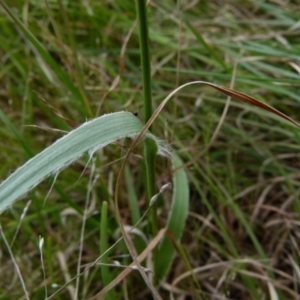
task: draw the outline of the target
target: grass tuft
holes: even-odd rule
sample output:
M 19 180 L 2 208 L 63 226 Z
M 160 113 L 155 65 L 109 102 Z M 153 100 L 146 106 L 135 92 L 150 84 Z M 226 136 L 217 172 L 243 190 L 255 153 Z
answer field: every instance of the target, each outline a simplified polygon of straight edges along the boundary
M 0 96 L 0 168 L 1 229 L 0 242 L 3 249 L 0 261 L 0 298 L 7 299 L 52 299 L 144 299 L 217 299 L 299 299 L 299 220 L 300 208 L 299 185 L 299 115 L 299 21 L 297 1 L 227 1 L 220 6 L 220 1 L 140 1 L 10 1 L 0 0 L 1 15 L 0 22 L 1 91 Z M 140 139 L 150 126 L 153 141 L 146 140 L 154 152 L 162 152 L 165 157 L 144 156 L 144 145 Z M 111 126 L 103 127 L 101 116 L 111 113 Z M 60 141 L 74 136 L 66 152 Z M 152 192 L 147 191 L 146 177 L 151 177 Z M 157 209 L 149 208 L 149 201 L 155 197 Z M 174 188 L 157 193 L 171 181 Z M 18 182 L 16 175 L 25 170 L 25 175 Z M 27 171 L 32 161 L 37 162 L 34 169 Z M 151 176 L 146 167 L 146 161 L 151 164 Z M 17 200 L 23 194 L 23 199 L 11 205 L 11 199 Z M 88 146 L 84 147 L 81 138 L 86 140 Z M 68 160 L 69 153 L 76 153 Z M 6 190 L 7 181 L 11 188 Z

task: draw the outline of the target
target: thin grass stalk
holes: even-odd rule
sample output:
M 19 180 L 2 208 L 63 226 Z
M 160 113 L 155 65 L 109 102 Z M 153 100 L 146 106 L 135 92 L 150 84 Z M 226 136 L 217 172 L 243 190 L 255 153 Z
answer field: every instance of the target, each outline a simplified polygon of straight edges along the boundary
M 136 5 L 138 20 L 139 33 L 140 47 L 141 65 L 142 73 L 143 93 L 144 101 L 144 112 L 145 124 L 149 120 L 152 115 L 152 105 L 151 82 L 150 50 L 149 48 L 148 25 L 147 17 L 146 0 L 137 0 Z M 156 152 L 156 148 L 150 140 L 146 138 L 144 146 L 144 152 L 146 168 L 146 184 L 148 204 L 150 200 L 155 193 L 155 172 L 154 163 Z M 151 212 L 151 219 L 152 233 L 154 237 L 157 233 L 157 222 L 156 205 L 153 205 Z M 151 131 L 151 128 L 148 129 Z
M 106 253 L 107 249 L 109 248 L 108 245 L 108 237 L 107 233 L 108 225 L 107 213 L 108 209 L 108 205 L 106 201 L 103 201 L 101 209 L 100 230 L 100 253 L 102 256 L 101 263 L 106 264 L 108 264 L 108 253 Z M 109 267 L 105 265 L 101 265 L 101 273 L 102 279 L 104 286 L 107 286 L 111 281 L 111 275 L 109 269 Z M 113 290 L 110 290 L 107 294 L 108 298 L 111 299 L 116 299 L 115 295 Z
M 131 178 L 131 174 L 128 165 L 126 165 L 125 168 L 125 179 L 127 190 L 128 190 L 130 211 L 131 211 L 131 216 L 132 224 L 136 224 L 140 219 L 141 218 L 141 214 L 139 208 L 137 195 L 135 194 L 134 185 Z

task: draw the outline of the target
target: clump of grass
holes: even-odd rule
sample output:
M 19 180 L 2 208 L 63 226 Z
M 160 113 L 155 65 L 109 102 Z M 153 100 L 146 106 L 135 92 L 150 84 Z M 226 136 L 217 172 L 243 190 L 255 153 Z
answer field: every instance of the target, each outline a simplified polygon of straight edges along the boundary
M 299 190 L 297 181 L 299 158 L 299 131 L 273 114 L 242 102 L 228 101 L 224 111 L 225 99 L 208 87 L 192 85 L 179 91 L 175 100 L 168 103 L 152 126 L 153 134 L 168 142 L 176 151 L 186 168 L 180 168 L 181 162 L 158 158 L 155 167 L 155 193 L 175 176 L 181 174 L 178 185 L 186 179 L 189 186 L 189 216 L 180 242 L 166 231 L 160 231 L 168 222 L 171 200 L 178 193 L 166 192 L 158 202 L 157 221 L 158 235 L 151 229 L 145 186 L 146 171 L 141 144 L 132 149 L 129 140 L 95 151 L 93 163 L 87 164 L 90 156 L 83 156 L 59 174 L 55 182 L 45 180 L 24 198 L 1 215 L 1 226 L 10 251 L 3 247 L 0 284 L 0 294 L 8 298 L 26 297 L 26 289 L 30 298 L 45 298 L 45 290 L 56 299 L 89 299 L 97 296 L 108 287 L 112 288 L 107 297 L 114 299 L 145 299 L 151 292 L 137 272 L 112 266 L 116 261 L 124 267 L 133 263 L 123 242 L 114 243 L 120 238 L 119 223 L 115 215 L 114 188 L 118 184 L 118 205 L 123 224 L 130 225 L 130 240 L 137 252 L 136 258 L 141 264 L 140 272 L 144 272 L 154 286 L 155 297 L 184 297 L 210 299 L 217 297 L 240 299 L 299 299 L 298 252 Z M 39 95 L 65 116 L 79 124 L 93 117 L 122 110 L 137 111 L 142 119 L 144 108 L 141 79 L 139 38 L 134 1 L 92 3 L 63 1 L 40 3 L 15 1 L 14 7 L 1 0 L 2 8 L 6 6 L 15 18 L 11 20 L 8 15 L 2 15 L 0 45 L 3 67 L 0 117 L 5 127 L 0 128 L 1 164 L 1 179 L 5 179 L 26 161 L 61 137 L 61 133 L 53 130 L 40 130 L 45 127 L 70 130 L 70 126 L 50 111 L 40 99 Z M 269 104 L 297 120 L 299 76 L 297 42 L 298 33 L 296 7 L 294 3 L 228 2 L 220 8 L 215 0 L 204 3 L 166 2 L 151 1 L 147 8 L 152 71 L 151 88 L 154 109 L 179 85 L 200 79 L 221 86 L 230 86 Z M 174 263 L 165 267 L 165 243 L 176 255 Z M 125 180 L 116 180 L 128 149 L 131 153 L 124 173 Z M 25 287 L 18 281 L 11 283 L 16 271 L 12 262 L 16 261 Z M 157 248 L 153 267 L 141 260 Z M 134 115 L 124 113 L 130 121 L 141 125 Z M 44 237 L 44 246 L 39 248 L 39 236 Z M 159 279 L 152 281 L 149 267 Z M 238 96 L 225 89 L 228 96 Z

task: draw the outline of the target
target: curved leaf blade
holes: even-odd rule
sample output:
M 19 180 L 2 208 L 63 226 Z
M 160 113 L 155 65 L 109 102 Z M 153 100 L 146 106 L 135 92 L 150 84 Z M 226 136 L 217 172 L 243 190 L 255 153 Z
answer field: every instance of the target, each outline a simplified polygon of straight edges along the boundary
M 170 211 L 166 228 L 170 231 L 173 237 L 176 241 L 180 239 L 184 228 L 186 219 L 188 214 L 189 204 L 189 190 L 188 179 L 186 173 L 183 168 L 178 168 L 183 164 L 181 160 L 177 154 L 172 153 L 172 165 L 173 169 L 179 169 L 173 173 L 173 192 L 172 203 Z M 157 277 L 162 279 L 166 274 L 172 262 L 175 252 L 174 247 L 169 239 L 165 235 L 162 241 L 157 252 L 157 259 L 155 269 L 155 273 Z
M 107 114 L 87 122 L 64 136 L 49 147 L 28 161 L 23 166 L 18 169 L 0 185 L 0 213 L 6 208 L 48 176 L 56 173 L 70 164 L 84 154 L 85 152 L 90 151 L 90 156 L 98 149 L 103 147 L 108 144 L 122 138 L 135 135 L 139 133 L 143 127 L 139 119 L 129 112 L 116 112 L 118 113 Z

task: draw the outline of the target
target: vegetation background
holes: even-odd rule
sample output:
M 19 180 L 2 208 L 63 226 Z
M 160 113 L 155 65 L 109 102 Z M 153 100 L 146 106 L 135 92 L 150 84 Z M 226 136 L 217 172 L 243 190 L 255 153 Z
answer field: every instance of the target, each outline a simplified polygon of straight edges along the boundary
M 300 241 L 299 130 L 285 121 L 255 107 L 229 99 L 209 87 L 193 85 L 178 92 L 167 105 L 153 124 L 153 133 L 168 143 L 184 161 L 190 189 L 189 214 L 176 257 L 167 275 L 154 283 L 162 299 L 300 299 Z M 144 111 L 136 1 L 73 1 L 1 0 L 0 29 L 1 88 L 0 93 L 0 176 L 3 180 L 31 157 L 50 145 L 64 133 L 55 129 L 68 131 L 87 120 L 107 113 L 125 110 L 138 113 L 138 117 L 143 121 Z M 278 109 L 299 122 L 300 26 L 300 7 L 298 1 L 275 0 L 271 1 L 240 0 L 218 1 L 169 1 L 150 1 L 147 7 L 152 75 L 152 93 L 154 108 L 171 92 L 180 85 L 195 80 L 203 80 L 242 91 Z M 43 299 L 54 295 L 52 299 L 91 299 L 121 272 L 120 268 L 98 264 L 74 280 L 70 280 L 103 253 L 100 241 L 104 234 L 100 224 L 105 215 L 103 203 L 109 203 L 105 226 L 107 247 L 112 246 L 120 235 L 112 204 L 115 184 L 121 161 L 131 143 L 126 140 L 106 147 L 100 151 L 89 165 L 86 155 L 60 173 L 51 189 L 53 179 L 45 180 L 21 201 L 1 215 L 0 260 L 0 299 Z M 129 159 L 119 197 L 121 213 L 126 224 L 133 225 L 146 210 L 145 171 L 141 144 Z M 133 272 L 107 294 L 106 299 L 152 299 L 151 292 L 137 271 Z M 146 215 L 133 238 L 137 251 L 141 252 L 153 238 Z M 168 158 L 156 158 L 156 190 L 172 178 L 172 170 Z M 60 69 L 45 60 L 46 55 L 34 46 L 15 20 L 9 17 L 3 6 L 8 7 L 41 44 Z M 131 263 L 125 243 L 117 244 L 107 258 L 108 262 L 118 261 L 123 266 Z M 158 208 L 158 228 L 164 228 L 168 217 L 172 191 L 164 194 Z M 87 191 L 92 195 L 83 238 L 81 234 Z M 18 264 L 28 295 L 24 292 L 14 265 L 13 257 Z M 136 207 L 129 209 L 128 198 L 136 198 Z M 53 113 L 54 109 L 73 122 L 67 122 Z M 83 246 L 78 270 L 79 245 Z M 43 247 L 39 247 L 41 237 L 45 238 Z M 158 264 L 165 257 L 156 257 Z M 147 268 L 153 266 L 148 259 Z M 5 237 L 10 247 L 4 243 Z

